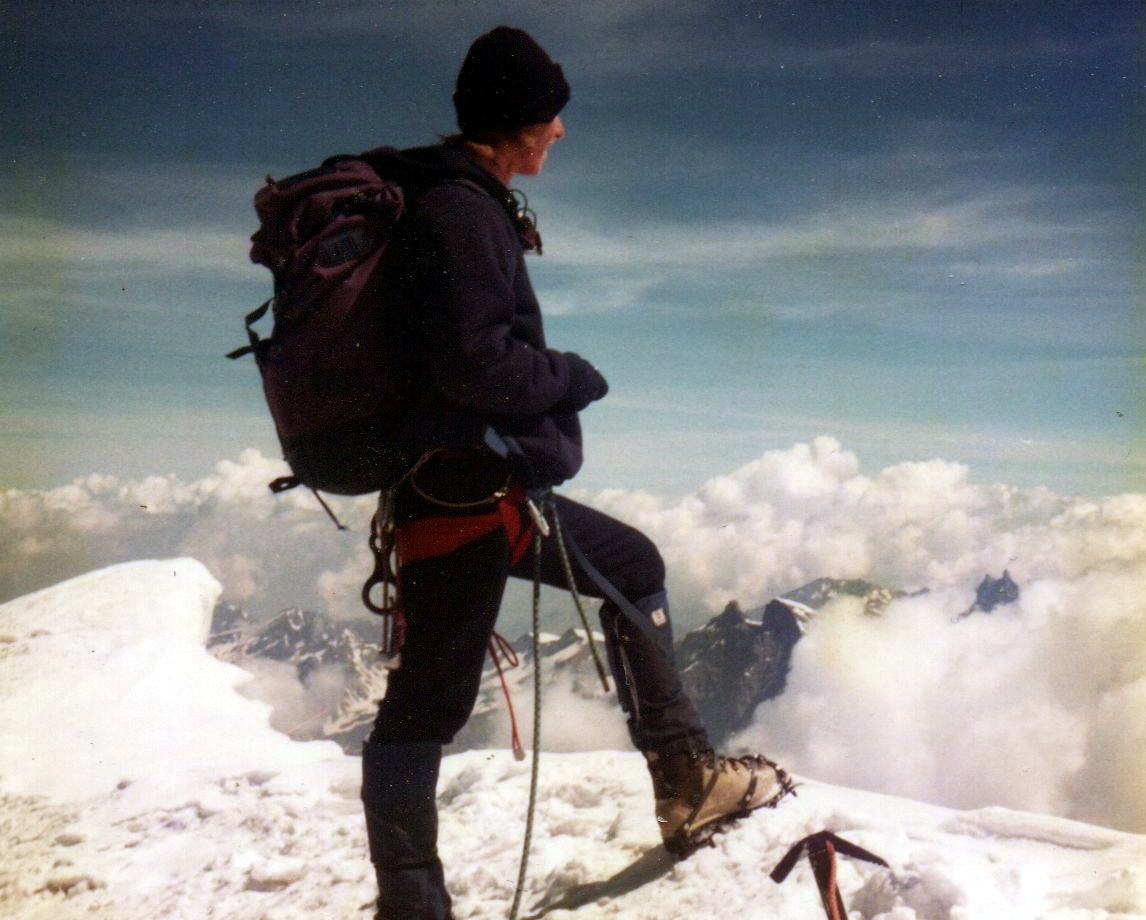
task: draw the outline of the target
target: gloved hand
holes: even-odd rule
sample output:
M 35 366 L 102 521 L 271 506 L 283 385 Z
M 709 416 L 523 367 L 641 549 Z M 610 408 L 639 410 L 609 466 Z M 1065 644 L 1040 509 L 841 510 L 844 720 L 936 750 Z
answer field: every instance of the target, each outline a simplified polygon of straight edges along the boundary
M 570 413 L 582 410 L 591 403 L 604 397 L 608 391 L 608 383 L 596 367 L 575 353 L 567 352 L 565 356 L 569 369 L 569 384 L 565 394 L 551 410 L 558 413 Z

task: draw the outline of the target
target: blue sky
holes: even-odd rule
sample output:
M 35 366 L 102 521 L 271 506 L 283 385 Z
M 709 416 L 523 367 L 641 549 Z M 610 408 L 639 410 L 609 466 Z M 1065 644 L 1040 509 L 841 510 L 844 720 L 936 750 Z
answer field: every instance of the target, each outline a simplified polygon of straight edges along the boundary
M 335 152 L 426 143 L 454 128 L 450 94 L 460 59 L 474 36 L 500 22 L 528 28 L 563 65 L 573 88 L 563 139 L 541 177 L 519 182 L 539 214 L 547 254 L 529 262 L 554 345 L 590 356 L 611 380 L 611 396 L 585 414 L 589 460 L 578 484 L 682 493 L 770 450 L 829 433 L 871 466 L 936 456 L 969 464 L 973 478 L 1092 494 L 1144 489 L 1143 85 L 1141 5 L 1117 0 L 698 3 L 640 0 L 570 4 L 450 2 L 4 2 L 0 153 L 0 485 L 42 489 L 92 471 L 131 477 L 172 471 L 190 480 L 249 446 L 278 451 L 252 368 L 220 357 L 242 341 L 241 315 L 268 295 L 269 277 L 246 261 L 252 195 L 264 174 L 296 172 Z

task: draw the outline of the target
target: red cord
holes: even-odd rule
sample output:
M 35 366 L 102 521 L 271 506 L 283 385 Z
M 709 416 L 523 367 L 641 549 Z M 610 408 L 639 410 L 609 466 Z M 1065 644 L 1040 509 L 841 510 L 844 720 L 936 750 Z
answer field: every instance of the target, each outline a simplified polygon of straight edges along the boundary
M 509 668 L 518 666 L 520 662 L 518 654 L 506 639 L 495 631 L 492 635 L 489 644 L 489 652 L 497 672 L 506 701 L 509 714 L 511 729 L 511 743 L 515 759 L 520 761 L 525 759 L 525 752 L 520 737 L 511 696 L 505 676 L 502 662 L 503 658 Z

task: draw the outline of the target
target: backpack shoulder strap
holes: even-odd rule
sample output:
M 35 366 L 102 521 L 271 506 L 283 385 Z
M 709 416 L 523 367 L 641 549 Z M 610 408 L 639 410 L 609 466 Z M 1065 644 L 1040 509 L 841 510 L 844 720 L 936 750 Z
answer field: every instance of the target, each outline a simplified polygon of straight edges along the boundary
M 444 185 L 460 185 L 476 191 L 492 199 L 500 206 L 507 216 L 524 249 L 540 255 L 542 251 L 541 237 L 536 227 L 536 216 L 521 193 L 514 190 L 503 189 L 497 191 L 479 182 L 464 176 L 434 178 L 417 187 L 409 197 L 410 202 L 427 190 Z

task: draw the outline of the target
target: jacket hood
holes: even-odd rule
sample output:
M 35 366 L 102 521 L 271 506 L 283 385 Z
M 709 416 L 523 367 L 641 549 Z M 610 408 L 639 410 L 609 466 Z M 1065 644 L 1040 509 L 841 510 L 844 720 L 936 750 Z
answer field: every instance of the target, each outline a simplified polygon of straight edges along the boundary
M 440 144 L 428 146 L 400 149 L 392 147 L 378 147 L 360 154 L 379 174 L 390 178 L 404 186 L 414 186 L 434 181 L 463 178 L 478 184 L 498 200 L 513 200 L 506 186 L 494 176 L 479 166 L 462 150 L 449 144 Z

